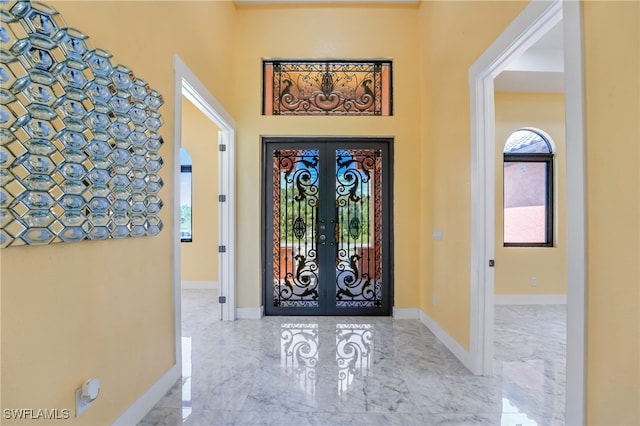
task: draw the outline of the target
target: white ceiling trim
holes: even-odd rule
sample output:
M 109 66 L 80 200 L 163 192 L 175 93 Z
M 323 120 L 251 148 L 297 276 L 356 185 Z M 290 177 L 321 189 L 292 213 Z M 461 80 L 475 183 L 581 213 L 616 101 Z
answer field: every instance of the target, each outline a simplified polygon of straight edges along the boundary
M 313 4 L 383 4 L 408 5 L 416 5 L 420 3 L 420 0 L 234 0 L 235 4 L 240 6 L 249 5 L 290 5 Z

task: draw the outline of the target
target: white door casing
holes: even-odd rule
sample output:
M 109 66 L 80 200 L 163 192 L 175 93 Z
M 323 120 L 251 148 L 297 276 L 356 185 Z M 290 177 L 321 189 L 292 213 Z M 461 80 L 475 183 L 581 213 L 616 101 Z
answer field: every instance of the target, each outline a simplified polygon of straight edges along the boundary
M 494 259 L 495 237 L 495 158 L 494 78 L 512 61 L 518 57 L 559 22 L 563 23 L 567 162 L 567 248 L 568 252 L 567 275 L 567 360 L 567 373 L 566 424 L 585 424 L 585 353 L 586 349 L 585 300 L 586 261 L 585 178 L 583 87 L 582 27 L 579 1 L 549 1 L 532 1 L 527 7 L 473 65 L 469 71 L 471 114 L 471 261 L 470 352 L 474 374 L 492 375 L 493 357 L 494 268 L 489 267 L 489 260 Z
M 182 95 L 191 102 L 220 129 L 218 139 L 219 152 L 218 159 L 218 194 L 225 195 L 225 202 L 218 202 L 218 244 L 225 247 L 225 252 L 217 252 L 219 263 L 219 296 L 224 296 L 227 300 L 222 306 L 222 320 L 236 320 L 235 302 L 236 290 L 235 280 L 236 270 L 235 247 L 235 140 L 236 124 L 232 117 L 179 57 L 175 54 L 174 59 L 174 184 L 173 197 L 174 219 L 174 230 L 179 229 L 180 211 L 180 156 L 182 125 Z M 180 237 L 178 232 L 174 232 L 173 248 L 174 260 L 174 270 L 173 285 L 174 293 L 175 349 L 177 366 L 181 369 L 181 292 Z

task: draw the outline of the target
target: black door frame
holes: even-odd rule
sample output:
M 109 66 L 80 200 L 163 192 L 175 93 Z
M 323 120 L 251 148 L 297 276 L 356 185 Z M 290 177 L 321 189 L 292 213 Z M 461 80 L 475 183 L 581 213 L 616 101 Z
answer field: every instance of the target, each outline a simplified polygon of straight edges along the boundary
M 336 310 L 342 315 L 391 316 L 393 307 L 394 295 L 394 286 L 393 279 L 394 275 L 393 206 L 393 167 L 394 163 L 393 150 L 393 138 L 387 137 L 262 137 L 262 144 L 261 225 L 262 297 L 265 315 L 337 315 Z M 273 219 L 273 208 L 269 203 L 273 196 L 273 189 L 270 185 L 273 178 L 269 173 L 273 166 L 272 150 L 277 146 L 292 149 L 297 149 L 301 146 L 334 146 L 347 149 L 362 148 L 380 148 L 384 151 L 382 177 L 383 192 L 382 203 L 382 215 L 384 222 L 382 229 L 382 280 L 383 284 L 382 301 L 382 308 L 338 308 L 320 304 L 320 308 L 300 308 L 296 307 L 280 308 L 273 308 L 273 278 L 269 276 L 270 269 L 269 264 L 273 261 L 272 236 L 267 235 L 269 225 Z M 319 294 L 319 301 L 324 301 L 323 297 Z

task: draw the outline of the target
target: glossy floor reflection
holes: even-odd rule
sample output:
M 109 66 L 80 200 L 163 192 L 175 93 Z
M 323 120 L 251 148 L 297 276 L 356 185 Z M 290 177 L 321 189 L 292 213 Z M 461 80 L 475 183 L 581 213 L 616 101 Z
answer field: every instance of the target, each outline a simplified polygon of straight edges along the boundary
M 385 317 L 269 317 L 259 320 L 219 321 L 219 310 L 214 293 L 206 290 L 185 290 L 183 294 L 183 379 L 177 383 L 142 421 L 141 425 L 393 425 L 557 425 L 564 424 L 566 310 L 564 306 L 496 306 L 496 340 L 495 377 L 475 377 L 417 320 L 395 320 Z

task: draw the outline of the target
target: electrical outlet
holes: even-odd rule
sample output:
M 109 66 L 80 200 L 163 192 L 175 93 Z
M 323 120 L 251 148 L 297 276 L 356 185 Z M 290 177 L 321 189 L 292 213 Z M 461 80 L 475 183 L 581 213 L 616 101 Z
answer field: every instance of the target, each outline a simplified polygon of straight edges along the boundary
M 75 394 L 76 398 L 76 417 L 80 416 L 94 401 L 97 398 L 100 391 L 100 381 L 95 378 L 91 378 L 93 379 L 86 380 L 80 388 L 76 390 Z
M 537 279 L 536 277 L 532 277 L 531 280 L 531 286 L 535 286 L 533 287 L 537 286 Z
M 76 390 L 76 417 L 80 416 L 91 404 L 93 402 L 86 399 L 82 397 L 82 388 Z
M 437 296 L 434 294 L 432 297 L 432 304 L 435 305 L 437 304 Z

